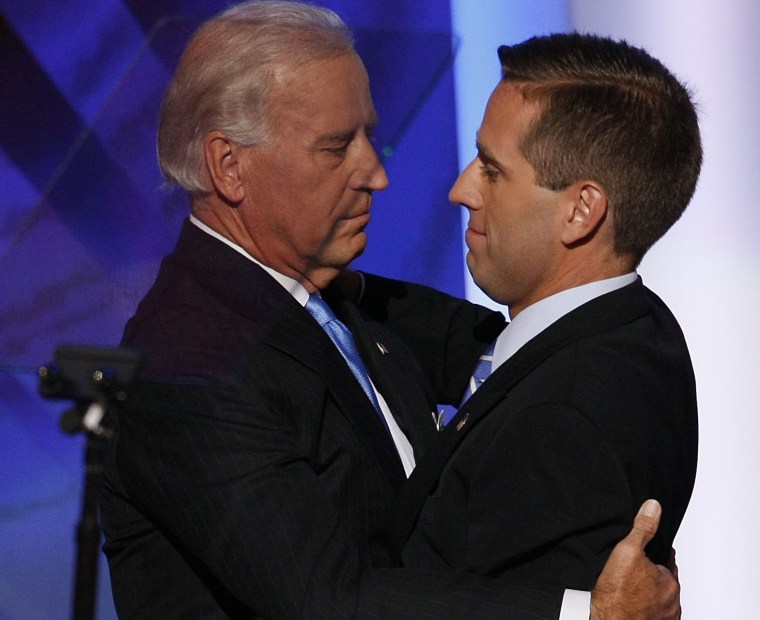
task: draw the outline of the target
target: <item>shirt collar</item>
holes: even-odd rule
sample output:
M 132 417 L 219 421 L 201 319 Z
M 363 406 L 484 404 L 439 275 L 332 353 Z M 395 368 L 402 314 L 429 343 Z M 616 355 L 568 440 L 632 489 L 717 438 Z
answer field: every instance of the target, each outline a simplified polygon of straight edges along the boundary
M 241 247 L 208 226 L 194 216 L 190 214 L 189 221 L 206 233 L 219 240 L 262 268 L 270 275 L 298 301 L 304 307 L 309 299 L 309 293 L 298 281 L 275 270 L 263 264 Z
M 623 287 L 635 281 L 638 276 L 635 271 L 624 275 L 593 282 L 565 290 L 543 299 L 525 308 L 502 332 L 496 340 L 492 365 L 492 372 L 513 355 L 525 344 L 562 317 L 578 307 L 595 298 Z

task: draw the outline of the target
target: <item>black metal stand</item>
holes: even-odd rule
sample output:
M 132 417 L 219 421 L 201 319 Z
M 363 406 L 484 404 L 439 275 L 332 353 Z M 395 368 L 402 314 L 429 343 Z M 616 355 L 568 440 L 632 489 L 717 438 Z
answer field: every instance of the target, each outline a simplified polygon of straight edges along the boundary
M 78 524 L 76 533 L 77 547 L 73 611 L 73 620 L 93 620 L 95 616 L 95 606 L 97 595 L 98 562 L 101 533 L 98 516 L 97 490 L 103 470 L 103 454 L 105 447 L 105 435 L 87 431 L 86 436 L 84 460 L 85 468 L 81 518 Z
M 75 408 L 67 410 L 61 417 L 61 429 L 70 434 L 85 432 L 84 475 L 81 517 L 76 530 L 77 551 L 72 616 L 73 620 L 93 620 L 95 616 L 99 551 L 101 536 L 98 511 L 98 490 L 103 472 L 104 452 L 112 431 L 100 424 L 111 406 L 126 399 L 126 386 L 130 384 L 142 360 L 139 354 L 131 350 L 82 347 L 61 347 L 56 352 L 54 363 L 39 369 L 40 392 L 44 397 L 54 399 L 74 399 L 77 403 Z

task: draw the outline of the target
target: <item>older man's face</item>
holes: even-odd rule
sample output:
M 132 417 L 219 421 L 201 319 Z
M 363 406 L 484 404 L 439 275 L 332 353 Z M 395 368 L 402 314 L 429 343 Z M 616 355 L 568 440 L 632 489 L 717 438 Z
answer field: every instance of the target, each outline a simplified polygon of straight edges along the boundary
M 366 72 L 358 56 L 353 52 L 307 63 L 290 74 L 279 77 L 270 101 L 274 138 L 266 145 L 249 150 L 244 172 L 248 199 L 240 206 L 242 219 L 262 261 L 281 272 L 320 288 L 325 285 L 325 275 L 331 276 L 363 252 L 367 242 L 365 228 L 369 222 L 372 192 L 386 188 L 388 180 L 370 140 L 376 119 Z

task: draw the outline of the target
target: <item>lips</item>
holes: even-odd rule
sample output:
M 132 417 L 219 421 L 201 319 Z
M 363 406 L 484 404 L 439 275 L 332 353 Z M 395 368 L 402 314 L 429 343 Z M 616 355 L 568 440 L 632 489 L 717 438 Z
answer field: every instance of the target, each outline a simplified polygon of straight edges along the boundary
M 373 196 L 369 195 L 367 200 L 366 205 L 357 205 L 359 209 L 357 212 L 349 214 L 345 218 L 346 220 L 355 221 L 361 223 L 364 227 L 368 224 L 371 219 L 370 211 L 372 204 L 372 197 Z
M 348 226 L 350 230 L 359 231 L 363 231 L 367 226 L 372 218 L 368 211 L 364 211 L 359 213 L 349 215 L 341 219 L 343 226 Z
M 471 223 L 469 223 L 464 235 L 466 247 L 471 251 L 476 247 L 480 247 L 485 241 L 486 235 L 477 228 L 473 228 Z
M 485 236 L 485 233 L 477 228 L 478 227 L 473 227 L 471 223 L 469 223 L 466 232 L 466 234 L 478 236 Z

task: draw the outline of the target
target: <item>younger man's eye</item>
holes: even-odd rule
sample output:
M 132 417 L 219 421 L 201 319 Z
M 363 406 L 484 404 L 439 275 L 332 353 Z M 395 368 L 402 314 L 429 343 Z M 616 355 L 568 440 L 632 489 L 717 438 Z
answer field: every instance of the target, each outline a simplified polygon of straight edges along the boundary
M 490 181 L 494 180 L 498 177 L 499 171 L 490 166 L 484 164 L 480 164 L 480 168 L 481 174 L 485 177 Z

